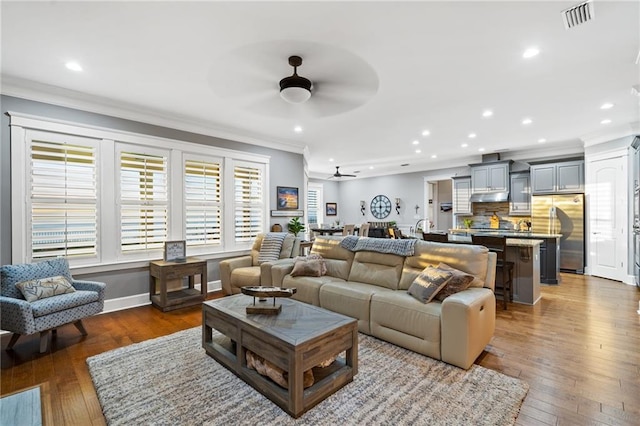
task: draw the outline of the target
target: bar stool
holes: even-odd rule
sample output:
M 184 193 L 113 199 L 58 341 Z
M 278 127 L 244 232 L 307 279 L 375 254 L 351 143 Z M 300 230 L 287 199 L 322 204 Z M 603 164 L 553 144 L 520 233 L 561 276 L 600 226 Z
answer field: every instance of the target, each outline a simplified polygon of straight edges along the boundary
M 491 252 L 495 252 L 497 256 L 496 275 L 496 288 L 502 288 L 503 306 L 506 311 L 507 307 L 507 302 L 512 300 L 513 288 L 513 275 L 514 263 L 506 260 L 506 237 L 502 236 L 484 236 L 472 235 L 472 240 L 473 244 L 480 245 L 487 247 Z
M 448 234 L 446 233 L 427 233 L 423 232 L 423 240 L 427 241 L 438 242 L 448 242 Z

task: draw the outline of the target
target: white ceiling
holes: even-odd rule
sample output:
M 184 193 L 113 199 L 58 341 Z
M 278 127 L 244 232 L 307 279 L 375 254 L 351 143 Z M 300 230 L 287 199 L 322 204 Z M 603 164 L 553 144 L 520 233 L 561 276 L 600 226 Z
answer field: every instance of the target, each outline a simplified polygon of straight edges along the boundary
M 631 94 L 631 87 L 640 84 L 638 57 L 640 49 L 640 2 L 594 1 L 595 20 L 566 31 L 560 13 L 577 1 L 451 2 L 95 2 L 2 2 L 2 93 L 60 104 L 300 152 L 306 148 L 311 176 L 327 177 L 338 164 L 344 174 L 359 171 L 361 176 L 443 168 L 480 161 L 480 146 L 488 153 L 509 150 L 508 157 L 582 151 L 582 146 L 640 132 L 640 97 Z M 290 105 L 279 98 L 278 81 L 292 73 L 286 59 L 293 54 L 302 56 L 304 62 L 297 72 L 315 82 L 314 96 L 306 104 Z M 521 55 L 529 46 L 538 46 L 541 54 L 526 61 Z M 79 62 L 84 69 L 80 74 L 64 68 L 69 59 Z M 490 119 L 480 116 L 485 108 L 495 111 Z M 610 110 L 599 109 L 606 101 L 615 104 Z M 527 116 L 534 122 L 526 127 L 520 123 Z M 292 131 L 297 124 L 303 127 L 302 134 Z M 432 132 L 427 138 L 420 135 L 425 128 Z

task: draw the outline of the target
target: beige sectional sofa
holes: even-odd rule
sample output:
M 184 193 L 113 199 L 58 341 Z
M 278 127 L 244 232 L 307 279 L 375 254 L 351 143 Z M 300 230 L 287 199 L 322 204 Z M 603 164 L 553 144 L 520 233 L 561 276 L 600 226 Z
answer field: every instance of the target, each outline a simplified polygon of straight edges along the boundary
M 404 256 L 368 251 L 351 251 L 339 245 L 343 237 L 317 237 L 310 252 L 325 258 L 327 274 L 319 277 L 290 275 L 294 265 L 293 260 L 278 263 L 271 266 L 271 285 L 296 288 L 295 299 L 331 310 L 357 319 L 359 331 L 439 360 L 468 369 L 490 341 L 495 329 L 495 298 L 493 293 L 496 259 L 495 254 L 480 246 L 416 241 L 413 256 Z M 407 293 L 407 289 L 424 268 L 430 265 L 436 266 L 442 262 L 474 276 L 474 280 L 468 289 L 445 298 L 442 302 L 436 301 L 424 304 Z

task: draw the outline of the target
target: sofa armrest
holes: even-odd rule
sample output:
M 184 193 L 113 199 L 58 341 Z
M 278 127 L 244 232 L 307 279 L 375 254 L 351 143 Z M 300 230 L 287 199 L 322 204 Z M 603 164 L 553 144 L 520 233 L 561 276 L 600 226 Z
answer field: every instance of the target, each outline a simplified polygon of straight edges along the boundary
M 278 287 L 281 287 L 283 284 L 284 277 L 292 272 L 295 263 L 295 259 L 282 259 L 276 264 L 271 267 L 271 285 Z
M 104 301 L 105 296 L 106 284 L 101 282 L 90 281 L 80 280 L 73 280 L 72 285 L 76 290 L 89 291 L 94 291 L 98 293 L 100 301 Z
M 223 292 L 226 296 L 232 294 L 231 283 L 231 274 L 234 269 L 242 267 L 248 267 L 252 266 L 252 257 L 249 255 L 234 258 L 226 259 L 219 262 L 220 276 L 222 287 Z
M 491 289 L 481 288 L 470 288 L 445 298 L 441 307 L 441 359 L 448 363 L 468 369 L 490 341 L 495 331 L 496 304 L 495 297 Z
M 0 296 L 0 329 L 21 334 L 30 334 L 36 332 L 35 321 L 33 315 L 31 303 L 27 302 L 26 300 L 9 297 Z
M 274 286 L 279 286 L 281 284 L 274 284 L 272 277 L 272 270 L 274 266 L 283 265 L 294 264 L 294 259 L 288 258 L 280 259 L 275 261 L 265 262 L 260 265 L 261 273 L 261 277 L 260 282 L 261 286 L 269 287 Z

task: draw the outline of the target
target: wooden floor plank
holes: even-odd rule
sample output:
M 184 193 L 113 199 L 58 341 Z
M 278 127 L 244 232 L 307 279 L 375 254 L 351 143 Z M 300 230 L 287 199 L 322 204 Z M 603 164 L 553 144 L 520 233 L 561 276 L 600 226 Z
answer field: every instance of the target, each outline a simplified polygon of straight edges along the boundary
M 614 281 L 585 276 L 561 273 L 561 285 L 541 287 L 542 300 L 534 306 L 510 303 L 506 311 L 498 305 L 495 336 L 475 363 L 526 381 L 531 386 L 517 421 L 517 425 L 619 425 L 636 424 L 640 414 L 640 332 L 637 310 L 640 294 L 636 288 Z M 81 336 L 73 326 L 61 327 L 46 354 L 39 354 L 38 335 L 21 337 L 13 351 L 1 350 L 0 395 L 6 394 L 44 383 L 49 404 L 44 410 L 55 425 L 75 424 L 104 425 L 105 421 L 86 364 L 86 358 L 106 351 L 201 325 L 201 309 L 197 306 L 164 313 L 150 306 L 145 306 L 91 317 L 84 321 L 89 336 Z M 6 348 L 10 335 L 2 336 L 2 346 Z

